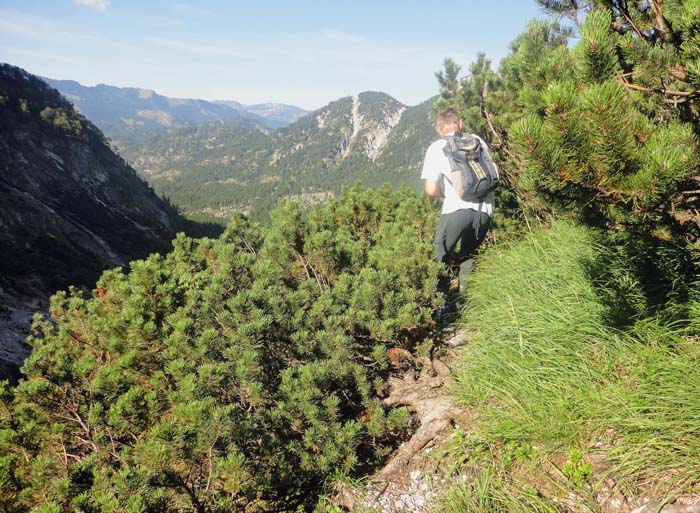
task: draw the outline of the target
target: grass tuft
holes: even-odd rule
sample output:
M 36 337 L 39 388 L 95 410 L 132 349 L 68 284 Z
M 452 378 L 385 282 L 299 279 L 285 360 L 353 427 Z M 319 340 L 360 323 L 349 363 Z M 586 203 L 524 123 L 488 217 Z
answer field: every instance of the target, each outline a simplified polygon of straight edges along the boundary
M 611 475 L 659 497 L 689 492 L 700 493 L 700 313 L 700 298 L 690 296 L 685 304 L 675 303 L 663 311 L 647 296 L 636 271 L 618 245 L 600 243 L 606 235 L 572 224 L 558 222 L 517 242 L 489 249 L 480 260 L 477 272 L 471 274 L 462 319 L 472 336 L 460 355 L 453 392 L 459 401 L 472 408 L 481 422 L 473 439 L 476 448 L 488 443 L 488 457 L 482 458 L 482 468 L 495 466 L 493 473 L 481 475 L 471 484 L 458 487 L 445 499 L 446 511 L 555 511 L 552 499 L 522 506 L 532 494 L 513 477 L 513 448 L 527 455 L 543 482 L 552 479 L 551 462 L 561 462 L 558 481 L 573 491 L 594 490 L 602 476 Z M 504 494 L 523 503 L 506 505 L 497 498 Z M 460 437 L 465 447 L 471 434 Z M 472 461 L 485 451 L 474 450 Z

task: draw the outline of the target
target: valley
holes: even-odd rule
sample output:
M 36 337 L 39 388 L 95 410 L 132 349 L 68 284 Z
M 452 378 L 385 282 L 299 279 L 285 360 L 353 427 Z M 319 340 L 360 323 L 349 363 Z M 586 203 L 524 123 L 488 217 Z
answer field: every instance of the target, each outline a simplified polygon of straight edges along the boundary
M 311 113 L 289 105 L 263 104 L 244 107 L 237 102 L 207 102 L 203 100 L 183 100 L 179 103 L 145 89 L 125 90 L 108 86 L 77 89 L 76 83 L 65 81 L 48 81 L 85 113 L 95 113 L 95 122 L 112 140 L 112 144 L 158 193 L 166 197 L 188 218 L 223 224 L 236 212 L 242 212 L 256 219 L 264 219 L 279 199 L 295 199 L 307 205 L 334 196 L 342 187 L 358 182 L 374 187 L 386 183 L 394 187 L 407 186 L 417 190 L 419 183 L 420 165 L 424 152 L 434 136 L 430 116 L 433 98 L 416 106 L 406 106 L 383 92 L 365 92 L 339 99 Z M 121 116 L 100 111 L 100 106 L 119 106 Z M 159 116 L 142 117 L 156 107 L 162 108 Z M 172 121 L 178 115 L 187 122 L 176 123 Z

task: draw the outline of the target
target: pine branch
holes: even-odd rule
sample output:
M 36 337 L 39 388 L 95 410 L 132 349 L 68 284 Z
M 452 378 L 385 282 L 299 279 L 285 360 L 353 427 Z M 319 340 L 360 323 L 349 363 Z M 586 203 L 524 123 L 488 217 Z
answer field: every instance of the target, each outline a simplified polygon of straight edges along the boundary
M 672 42 L 677 46 L 678 38 L 672 27 L 670 22 L 664 16 L 660 5 L 659 0 L 649 0 L 649 4 L 654 12 L 656 20 L 656 29 L 663 35 L 661 36 L 669 35 Z
M 578 11 L 588 6 L 590 2 L 586 0 L 537 0 L 544 10 L 559 16 L 566 16 L 578 27 L 580 27 L 580 21 L 578 17 Z
M 624 18 L 626 22 L 638 36 L 643 39 L 648 40 L 648 36 L 644 34 L 642 30 L 637 26 L 630 15 L 626 0 L 612 1 L 612 7 L 618 11 L 620 15 Z M 617 32 L 624 35 L 627 31 L 623 26 L 613 21 L 613 29 Z
M 496 129 L 491 116 L 485 105 L 485 101 L 488 94 L 488 79 L 485 79 L 481 94 L 480 108 L 482 116 L 485 120 L 491 132 L 497 141 L 499 149 L 500 149 L 514 161 L 518 161 L 516 157 L 504 142 L 503 138 L 499 131 Z M 505 172 L 504 173 L 510 183 L 512 181 L 509 173 Z
M 631 74 L 622 74 L 615 77 L 628 89 L 637 91 L 657 93 L 676 98 L 673 100 L 664 100 L 670 103 L 684 103 L 697 97 L 700 96 L 700 90 L 688 91 L 680 91 L 664 88 L 651 88 L 630 83 L 626 79 L 627 76 L 631 76 Z

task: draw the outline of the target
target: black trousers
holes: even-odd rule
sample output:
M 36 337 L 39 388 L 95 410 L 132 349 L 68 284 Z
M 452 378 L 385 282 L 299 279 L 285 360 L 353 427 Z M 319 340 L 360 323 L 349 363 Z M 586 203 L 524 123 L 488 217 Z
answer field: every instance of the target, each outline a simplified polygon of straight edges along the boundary
M 467 261 L 475 254 L 478 247 L 485 238 L 491 221 L 489 215 L 470 209 L 463 209 L 448 214 L 444 214 L 440 217 L 436 231 L 434 244 L 435 256 L 436 260 L 444 263 L 454 271 L 461 264 Z M 437 287 L 446 294 L 449 287 L 449 276 L 442 278 Z M 455 248 L 460 241 L 459 251 L 455 254 Z M 471 269 L 471 262 L 467 262 L 466 265 Z

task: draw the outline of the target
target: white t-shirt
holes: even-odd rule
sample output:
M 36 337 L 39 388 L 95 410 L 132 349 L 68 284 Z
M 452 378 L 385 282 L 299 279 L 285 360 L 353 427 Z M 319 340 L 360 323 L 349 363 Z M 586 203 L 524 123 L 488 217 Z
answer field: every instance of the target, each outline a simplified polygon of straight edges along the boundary
M 431 144 L 426 152 L 422 170 L 421 179 L 428 179 L 435 182 L 439 182 L 441 173 L 449 179 L 443 180 L 444 186 L 444 198 L 442 210 L 442 214 L 448 214 L 463 209 L 471 209 L 480 212 L 484 212 L 491 217 L 493 211 L 494 193 L 490 193 L 480 202 L 471 202 L 462 200 L 454 190 L 449 180 L 450 172 L 450 166 L 449 161 L 443 150 L 448 141 L 441 138 Z M 488 147 L 483 139 L 473 134 L 481 142 L 483 150 L 490 158 L 490 155 Z

